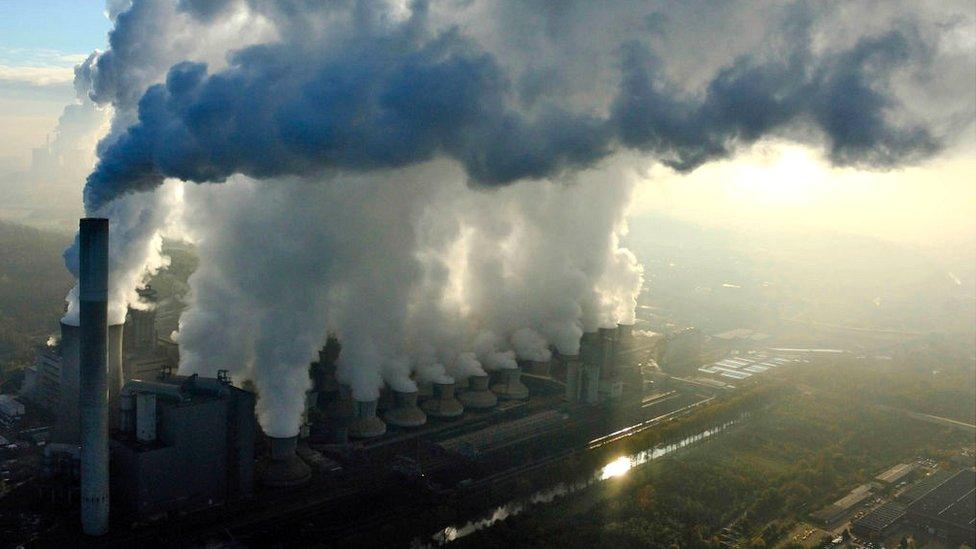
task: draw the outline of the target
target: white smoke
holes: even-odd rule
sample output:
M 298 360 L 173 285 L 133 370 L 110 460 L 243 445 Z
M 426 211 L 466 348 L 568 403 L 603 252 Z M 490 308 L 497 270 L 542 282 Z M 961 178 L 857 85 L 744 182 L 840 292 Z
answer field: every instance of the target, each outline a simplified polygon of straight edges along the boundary
M 191 11 L 171 0 L 108 0 L 105 13 L 116 25 L 109 35 L 110 49 L 103 52 L 95 51 L 75 69 L 74 85 L 79 97 L 78 105 L 68 105 L 60 119 L 57 143 L 77 143 L 98 130 L 104 122 L 104 111 L 112 112 L 111 127 L 98 145 L 100 150 L 112 143 L 137 119 L 139 100 L 149 86 L 163 81 L 169 68 L 180 60 L 193 59 L 221 66 L 227 53 L 250 44 L 268 40 L 274 37 L 275 28 L 262 16 L 252 12 L 243 5 L 237 6 L 229 17 L 218 22 L 198 20 Z M 110 269 L 109 322 L 122 323 L 128 306 L 138 308 L 146 306 L 138 300 L 136 290 L 146 279 L 169 262 L 161 253 L 162 236 L 180 236 L 181 185 L 172 182 L 164 188 L 129 196 L 88 212 L 89 216 L 110 218 Z M 78 297 L 76 287 L 66 297 L 68 306 L 64 321 L 70 324 L 78 323 Z M 77 279 L 78 237 L 64 255 L 67 268 Z
M 486 374 L 481 364 L 473 352 L 464 352 L 459 354 L 450 371 L 452 377 L 462 382 L 473 376 L 483 376 Z
M 927 15 L 918 26 L 906 25 L 911 8 L 828 49 L 818 46 L 831 27 L 830 9 L 793 5 L 768 10 L 730 5 L 716 18 L 700 18 L 701 3 L 682 6 L 625 1 L 554 8 L 545 3 L 331 3 L 246 0 L 113 0 L 108 9 L 115 22 L 110 51 L 94 56 L 78 71 L 95 102 L 115 108 L 112 132 L 102 143 L 99 167 L 88 180 L 86 199 L 113 222 L 113 310 L 123 310 L 143 276 L 162 265 L 157 243 L 175 214 L 165 188 L 147 193 L 171 177 L 223 185 L 187 187 L 182 229 L 197 245 L 201 265 L 191 279 L 190 307 L 180 322 L 181 371 L 208 373 L 225 368 L 257 384 L 261 425 L 272 436 L 294 436 L 304 408 L 308 363 L 331 330 L 343 342 L 337 375 L 360 401 L 376 399 L 381 386 L 413 388 L 416 382 L 515 367 L 518 359 L 545 360 L 552 350 L 576 355 L 583 332 L 632 321 L 643 272 L 632 254 L 619 246 L 638 166 L 659 161 L 683 171 L 728 155 L 768 134 L 789 135 L 824 146 L 837 164 L 888 166 L 934 153 L 942 136 L 912 120 L 887 117 L 899 106 L 888 84 L 897 68 L 922 62 L 938 52 L 927 44 L 939 31 Z M 729 49 L 698 51 L 702 36 L 729 38 Z M 838 112 L 859 114 L 837 126 Z

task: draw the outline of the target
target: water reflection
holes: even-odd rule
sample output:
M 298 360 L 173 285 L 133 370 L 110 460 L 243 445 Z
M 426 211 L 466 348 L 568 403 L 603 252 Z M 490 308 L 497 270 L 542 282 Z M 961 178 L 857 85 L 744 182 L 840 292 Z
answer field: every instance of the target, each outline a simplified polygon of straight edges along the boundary
M 606 480 L 610 478 L 619 477 L 624 475 L 633 467 L 633 463 L 630 458 L 626 456 L 622 456 L 603 467 L 601 475 L 601 480 Z
M 625 475 L 631 469 L 705 439 L 734 425 L 738 421 L 731 421 L 669 444 L 656 446 L 629 456 L 622 456 L 604 466 L 587 479 L 574 482 L 561 482 L 547 489 L 539 491 L 526 498 L 517 499 L 495 508 L 480 519 L 469 522 L 462 526 L 451 525 L 439 531 L 430 538 L 432 542 L 424 543 L 417 539 L 412 545 L 416 547 L 431 547 L 437 545 L 442 545 L 480 530 L 488 528 L 510 516 L 518 515 L 530 506 L 541 503 L 548 503 L 559 497 L 574 493 L 600 482 Z

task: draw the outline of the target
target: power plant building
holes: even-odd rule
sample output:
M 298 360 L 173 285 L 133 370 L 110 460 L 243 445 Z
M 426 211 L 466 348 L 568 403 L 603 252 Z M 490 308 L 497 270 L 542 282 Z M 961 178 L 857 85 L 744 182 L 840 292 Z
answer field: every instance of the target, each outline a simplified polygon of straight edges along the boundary
M 133 380 L 126 384 L 121 395 L 121 426 L 112 439 L 113 476 L 112 494 L 120 509 L 137 517 L 148 517 L 171 511 L 202 507 L 251 495 L 254 481 L 255 397 L 253 393 L 233 386 L 224 378 L 202 378 L 195 376 L 168 376 L 156 381 Z

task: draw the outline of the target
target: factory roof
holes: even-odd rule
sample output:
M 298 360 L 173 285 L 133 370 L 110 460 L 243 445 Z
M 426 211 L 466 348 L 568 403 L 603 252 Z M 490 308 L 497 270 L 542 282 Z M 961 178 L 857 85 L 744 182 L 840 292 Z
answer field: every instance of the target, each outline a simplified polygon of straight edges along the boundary
M 905 516 L 906 507 L 902 504 L 895 502 L 888 502 L 873 510 L 869 513 L 857 519 L 853 523 L 855 527 L 871 531 L 877 533 L 881 533 Z
M 937 518 L 951 524 L 970 530 L 976 529 L 976 470 L 966 469 L 958 472 L 931 490 L 919 499 L 909 505 L 908 511 L 916 515 Z
M 875 479 L 888 484 L 893 484 L 899 482 L 915 470 L 916 466 L 913 464 L 907 463 L 903 463 L 894 466 L 876 476 Z
M 772 336 L 768 334 L 745 328 L 739 328 L 716 334 L 713 337 L 729 341 L 734 340 L 744 340 L 761 341 L 771 338 Z
M 813 515 L 817 518 L 829 524 L 835 522 L 856 506 L 870 497 L 870 485 L 863 484 L 850 491 L 846 496 L 823 508 Z

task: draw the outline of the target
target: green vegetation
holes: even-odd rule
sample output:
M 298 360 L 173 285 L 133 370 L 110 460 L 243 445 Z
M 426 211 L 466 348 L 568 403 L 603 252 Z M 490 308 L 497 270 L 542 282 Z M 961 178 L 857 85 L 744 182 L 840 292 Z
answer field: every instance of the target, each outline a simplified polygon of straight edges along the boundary
M 44 343 L 47 337 L 57 332 L 57 323 L 64 306 L 64 298 L 72 283 L 71 275 L 66 271 L 61 254 L 72 238 L 70 234 L 43 231 L 0 221 L 0 377 L 33 361 L 35 347 Z
M 812 512 L 844 495 L 853 486 L 867 481 L 890 464 L 920 455 L 946 456 L 946 450 L 971 442 L 971 435 L 963 431 L 912 420 L 878 406 L 879 387 L 896 387 L 912 383 L 916 372 L 866 360 L 844 359 L 799 367 L 784 373 L 768 406 L 751 414 L 748 422 L 704 444 L 660 460 L 570 498 L 534 508 L 499 525 L 463 539 L 461 545 L 484 546 L 717 547 L 724 527 L 738 532 L 739 542 L 747 546 L 772 545 Z M 880 374 L 895 378 L 879 384 Z
M 42 230 L 0 221 L 0 385 L 15 379 L 22 368 L 33 362 L 36 350 L 50 336 L 58 333 L 58 321 L 64 309 L 64 298 L 74 281 L 64 266 L 62 253 L 71 242 L 72 234 Z M 188 290 L 186 280 L 198 264 L 191 247 L 166 242 L 163 247 L 170 258 L 170 266 L 153 278 L 150 282 L 162 298 L 185 295 Z

